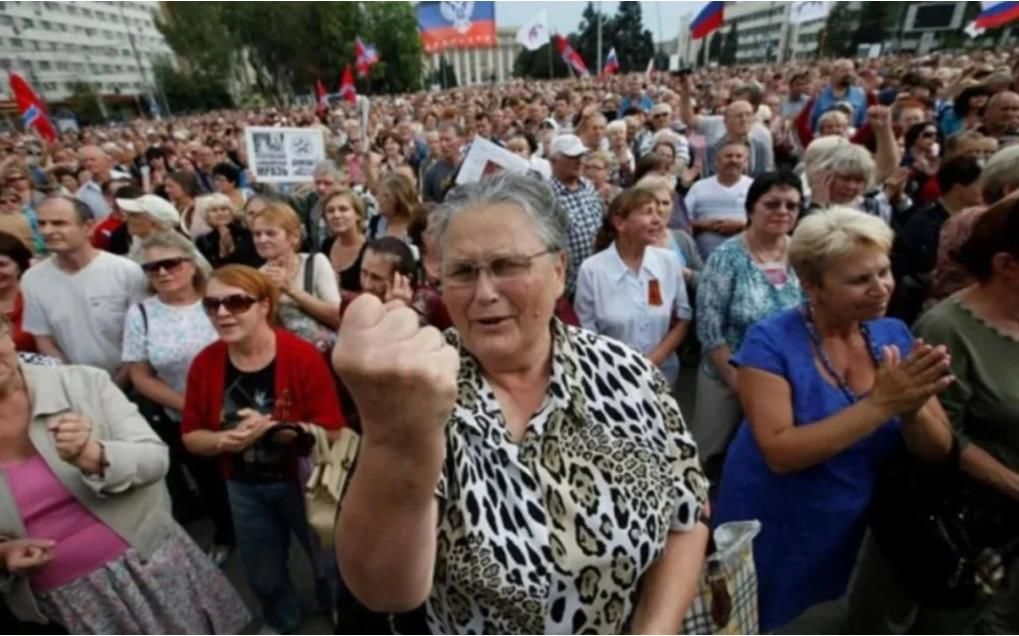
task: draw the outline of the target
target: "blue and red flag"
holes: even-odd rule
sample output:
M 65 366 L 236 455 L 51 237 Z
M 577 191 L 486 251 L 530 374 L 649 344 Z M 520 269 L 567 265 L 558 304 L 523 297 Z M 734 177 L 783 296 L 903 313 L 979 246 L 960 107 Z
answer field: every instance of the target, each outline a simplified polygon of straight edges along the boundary
M 358 77 L 364 77 L 369 73 L 372 66 L 379 62 L 380 58 L 377 49 L 372 45 L 367 45 L 362 41 L 360 37 L 357 37 L 354 44 L 355 64 L 357 68 Z
M 423 48 L 428 53 L 438 52 L 448 48 L 488 48 L 496 46 L 495 1 L 422 1 L 417 4 L 417 13 L 419 29 Z
M 722 26 L 724 22 L 724 8 L 725 2 L 721 1 L 711 1 L 706 4 L 694 19 L 690 26 L 691 38 L 698 39 L 705 37 Z
M 981 3 L 982 9 L 975 19 L 975 23 L 978 28 L 989 29 L 1000 27 L 1019 18 L 1019 2 L 1011 1 L 985 1 Z
M 601 75 L 602 78 L 618 73 L 620 67 L 617 55 L 614 47 L 609 51 L 602 68 Z
M 328 114 L 329 108 L 328 96 L 321 79 L 316 79 L 316 106 L 315 113 L 321 118 Z
M 35 92 L 26 80 L 19 74 L 15 72 L 9 72 L 9 82 L 11 91 L 17 103 L 22 124 L 25 129 L 34 127 L 41 138 L 50 143 L 56 142 L 58 136 L 57 130 L 48 115 L 43 101 Z
M 554 35 L 557 48 L 563 61 L 579 76 L 587 76 L 589 72 L 583 59 L 579 53 L 570 45 L 566 38 L 560 35 Z

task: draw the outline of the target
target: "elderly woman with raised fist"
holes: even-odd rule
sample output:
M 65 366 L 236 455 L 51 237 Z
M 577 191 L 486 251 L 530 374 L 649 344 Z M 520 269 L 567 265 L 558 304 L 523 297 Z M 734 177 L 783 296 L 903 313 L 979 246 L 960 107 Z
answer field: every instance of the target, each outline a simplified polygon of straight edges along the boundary
M 333 362 L 352 394 L 362 418 L 364 441 L 337 523 L 337 553 L 342 576 L 354 595 L 373 611 L 407 612 L 425 603 L 429 629 L 438 633 L 678 632 L 696 588 L 708 534 L 702 520 L 706 484 L 693 443 L 665 379 L 649 360 L 614 340 L 564 325 L 552 317 L 566 280 L 566 216 L 548 185 L 529 177 L 501 173 L 453 190 L 437 213 L 443 298 L 456 328 L 444 336 L 432 327 L 421 327 L 414 311 L 366 294 L 351 304 L 343 322 Z
M 0 316 L 0 594 L 16 619 L 27 622 L 54 623 L 72 633 L 237 633 L 248 621 L 247 609 L 221 572 L 172 518 L 163 479 L 169 466 L 167 448 L 104 371 L 86 366 L 43 367 L 19 362 L 8 320 Z

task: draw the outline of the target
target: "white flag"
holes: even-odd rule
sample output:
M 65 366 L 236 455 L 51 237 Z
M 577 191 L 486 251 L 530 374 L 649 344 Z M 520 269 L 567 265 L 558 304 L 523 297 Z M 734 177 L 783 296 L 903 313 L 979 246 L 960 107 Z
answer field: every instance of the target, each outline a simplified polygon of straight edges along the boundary
M 655 59 L 653 54 L 649 59 L 648 64 L 646 68 L 645 74 L 647 78 L 651 78 L 652 73 L 654 70 Z
M 822 1 L 797 1 L 791 3 L 790 12 L 790 23 L 797 24 L 818 20 L 826 18 L 829 12 L 829 3 Z
M 964 28 L 964 32 L 972 39 L 977 38 L 985 32 L 985 29 L 977 25 L 975 21 L 973 21 Z
M 549 42 L 549 36 L 547 10 L 541 10 L 531 20 L 519 29 L 516 36 L 516 41 L 530 51 L 536 50 Z

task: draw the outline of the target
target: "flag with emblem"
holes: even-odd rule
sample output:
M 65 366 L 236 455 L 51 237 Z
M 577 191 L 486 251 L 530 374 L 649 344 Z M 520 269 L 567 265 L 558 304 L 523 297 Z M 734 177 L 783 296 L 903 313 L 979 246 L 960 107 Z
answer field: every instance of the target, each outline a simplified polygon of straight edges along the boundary
M 357 73 L 359 77 L 366 77 L 370 71 L 371 67 L 380 61 L 380 57 L 376 48 L 372 45 L 365 44 L 360 37 L 356 37 L 354 45 L 354 53 L 355 53 Z
M 42 99 L 38 96 L 27 81 L 19 73 L 9 72 L 9 79 L 10 88 L 17 104 L 22 124 L 25 129 L 34 128 L 42 139 L 50 143 L 55 142 L 59 136 L 52 121 L 49 117 Z
M 586 64 L 581 56 L 569 43 L 566 38 L 560 35 L 556 35 L 555 38 L 557 48 L 562 59 L 578 76 L 585 76 L 589 74 Z
M 434 53 L 450 48 L 491 48 L 497 45 L 496 32 L 495 1 L 422 1 L 417 3 L 416 10 L 421 40 L 426 53 Z

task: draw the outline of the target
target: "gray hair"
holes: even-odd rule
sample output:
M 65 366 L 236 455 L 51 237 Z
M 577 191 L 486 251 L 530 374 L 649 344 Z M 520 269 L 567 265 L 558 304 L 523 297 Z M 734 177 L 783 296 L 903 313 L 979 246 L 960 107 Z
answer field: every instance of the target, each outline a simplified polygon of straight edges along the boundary
M 224 194 L 218 192 L 200 196 L 195 199 L 195 210 L 198 215 L 207 222 L 209 211 L 218 207 L 229 207 L 232 211 L 234 220 L 238 220 L 243 218 L 243 210 L 233 204 L 233 202 Z
M 1019 171 L 1015 167 L 1019 162 L 1019 145 L 1013 145 L 1000 150 L 991 156 L 984 168 L 980 179 L 983 196 L 986 203 L 990 205 L 998 202 L 1009 192 L 1019 187 Z
M 342 181 L 342 173 L 332 160 L 324 160 L 316 163 L 313 170 L 313 176 L 316 178 L 328 176 L 332 177 L 338 181 Z
M 850 143 L 836 144 L 828 155 L 815 166 L 816 171 L 828 171 L 841 176 L 862 175 L 866 181 L 869 188 L 873 183 L 876 169 L 874 161 L 867 149 L 861 145 Z
M 159 248 L 174 249 L 179 251 L 183 254 L 197 262 L 198 258 L 198 252 L 196 247 L 192 241 L 178 232 L 170 230 L 158 232 L 145 239 L 142 245 L 142 249 Z
M 535 233 L 549 250 L 560 251 L 566 249 L 568 219 L 551 186 L 537 178 L 505 172 L 484 177 L 478 182 L 463 184 L 455 188 L 448 193 L 443 204 L 435 211 L 438 241 L 442 244 L 452 218 L 465 210 L 487 205 L 508 204 L 517 206 L 527 214 L 533 225 Z

